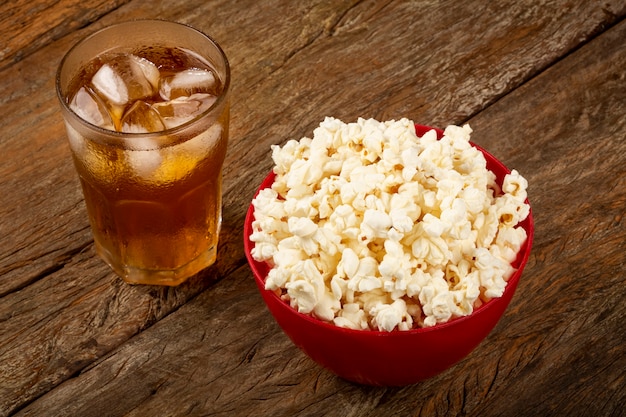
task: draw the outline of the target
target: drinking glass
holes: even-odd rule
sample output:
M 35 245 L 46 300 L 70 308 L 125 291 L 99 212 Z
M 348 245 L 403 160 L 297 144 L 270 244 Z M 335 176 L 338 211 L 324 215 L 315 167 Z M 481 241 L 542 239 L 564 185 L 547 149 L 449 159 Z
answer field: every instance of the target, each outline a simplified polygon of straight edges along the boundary
M 81 184 L 97 253 L 125 281 L 132 284 L 177 285 L 215 262 L 222 215 L 222 168 L 228 143 L 230 70 L 228 61 L 221 47 L 210 37 L 187 25 L 159 20 L 141 20 L 116 24 L 102 29 L 79 42 L 63 58 L 57 74 L 56 87 L 73 159 Z M 106 63 L 109 58 L 124 54 L 131 56 L 143 68 L 163 70 L 180 64 L 172 50 L 194 62 L 209 66 L 217 85 L 215 95 L 191 120 L 181 119 L 172 124 L 164 117 L 164 128 L 159 131 L 146 132 L 134 127 L 126 131 L 116 131 L 106 123 L 95 123 L 92 108 L 95 102 L 108 111 L 102 118 L 111 117 L 116 127 L 134 118 L 149 117 L 142 113 L 120 120 L 120 115 L 128 109 L 106 99 L 72 100 L 71 96 L 82 83 L 90 86 L 97 82 L 87 76 L 95 63 Z M 165 104 L 147 103 L 148 115 L 153 115 L 154 106 L 168 109 L 187 99 L 166 97 Z M 143 59 L 157 61 L 159 65 L 149 66 Z M 131 92 L 136 81 L 130 80 L 126 89 Z M 156 89 L 166 81 L 161 73 Z M 176 87 L 172 81 L 170 90 Z

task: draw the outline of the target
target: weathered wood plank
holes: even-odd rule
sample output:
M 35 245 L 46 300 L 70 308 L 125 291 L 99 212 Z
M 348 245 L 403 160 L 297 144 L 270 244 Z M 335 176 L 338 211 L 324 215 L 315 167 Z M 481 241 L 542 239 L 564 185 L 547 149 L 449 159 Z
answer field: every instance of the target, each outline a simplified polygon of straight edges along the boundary
M 0 294 L 0 374 L 0 416 L 42 394 L 136 333 L 149 326 L 245 262 L 241 246 L 241 221 L 246 208 L 240 203 L 249 201 L 249 196 L 241 193 L 241 187 L 226 178 L 224 202 L 224 221 L 217 264 L 186 284 L 174 289 L 124 286 L 94 254 L 87 220 L 77 180 L 74 174 L 54 91 L 54 73 L 63 53 L 84 33 L 77 33 L 50 45 L 0 73 L 8 83 L 0 85 L 0 110 L 3 115 L 0 136 L 6 156 L 0 166 L 0 175 L 4 180 L 0 185 Z M 140 17 L 167 17 L 148 3 L 120 9 L 112 16 L 103 18 L 98 25 Z M 171 19 L 185 21 L 176 14 L 185 10 L 201 22 L 213 10 L 202 2 L 181 4 L 181 8 L 171 4 Z M 294 34 L 302 32 L 298 19 L 276 34 L 282 45 L 300 41 Z M 237 27 L 238 5 L 230 5 L 230 9 L 219 10 L 232 17 L 224 20 L 231 28 L 222 26 L 211 33 L 221 33 Z M 306 15 L 308 6 L 291 3 L 295 15 Z M 91 319 L 89 312 L 106 316 L 99 321 Z M 232 136 L 238 136 L 236 121 L 233 121 Z M 228 161 L 240 158 L 231 152 Z M 114 300 L 124 300 L 120 306 Z M 255 49 L 251 43 L 247 51 Z M 35 343 L 46 339 L 46 344 Z
M 17 410 L 48 391 L 52 392 L 24 409 L 24 414 L 40 410 L 90 415 L 107 411 L 143 413 L 158 409 L 225 412 L 276 411 L 306 415 L 344 405 L 356 416 L 374 410 L 407 411 L 483 410 L 504 392 L 515 392 L 503 376 L 509 373 L 528 385 L 533 367 L 547 372 L 546 350 L 558 360 L 560 379 L 578 390 L 561 357 L 548 349 L 559 342 L 555 335 L 540 339 L 551 326 L 566 330 L 556 316 L 545 322 L 537 312 L 530 320 L 542 331 L 525 331 L 530 321 L 517 319 L 529 308 L 517 296 L 510 312 L 480 352 L 438 378 L 416 387 L 389 390 L 354 387 L 319 369 L 291 346 L 262 309 L 245 266 L 240 242 L 244 211 L 257 183 L 270 167 L 268 145 L 307 134 L 327 114 L 350 121 L 359 116 L 387 119 L 407 116 L 434 125 L 462 122 L 493 104 L 485 113 L 501 109 L 499 99 L 625 15 L 626 6 L 620 2 L 580 2 L 536 2 L 532 5 L 423 2 L 419 3 L 392 2 L 381 7 L 375 2 L 262 2 L 178 2 L 170 7 L 134 0 L 88 28 L 54 42 L 0 72 L 1 141 L 4 152 L 0 172 L 0 310 L 0 416 Z M 80 193 L 73 173 L 53 90 L 53 74 L 63 53 L 78 37 L 107 23 L 138 17 L 161 17 L 187 22 L 214 35 L 227 51 L 233 67 L 232 141 L 225 170 L 224 228 L 219 263 L 188 284 L 173 290 L 123 286 L 94 255 Z M 552 151 L 551 158 L 564 148 L 574 155 L 576 147 L 568 148 L 556 129 L 548 142 L 542 135 L 514 136 L 507 143 L 496 140 L 510 133 L 516 106 L 525 106 L 529 115 L 536 101 L 546 108 L 588 97 L 549 74 L 556 92 L 547 102 L 536 82 L 537 94 L 516 96 L 501 114 L 470 119 L 478 132 L 481 122 L 494 129 L 481 130 L 480 142 L 529 177 L 533 184 L 554 180 L 550 193 L 537 188 L 533 205 L 549 209 L 557 201 L 566 224 L 538 215 L 547 230 L 568 237 L 576 212 L 564 197 L 574 190 L 565 179 L 553 180 L 551 174 L 567 169 L 567 163 L 552 168 L 547 155 L 520 153 L 524 141 Z M 538 236 L 538 248 L 526 275 L 545 277 L 532 285 L 526 279 L 519 292 L 542 290 L 541 306 L 557 303 L 568 288 L 563 259 L 586 266 L 577 241 L 601 242 L 602 232 L 619 237 L 614 228 L 623 226 L 619 203 L 603 201 L 608 211 L 589 205 L 588 221 L 602 220 L 598 230 L 577 226 L 568 241 Z M 613 257 L 598 274 L 614 286 L 619 266 L 619 241 L 595 247 L 590 260 L 608 251 Z M 615 327 L 623 292 L 612 309 L 602 310 L 607 324 L 596 337 L 614 346 L 621 328 Z M 535 132 L 550 131 L 555 123 L 567 124 L 570 113 L 555 113 L 552 120 L 536 118 Z M 601 88 L 607 69 L 597 68 L 580 81 Z M 625 131 L 615 123 L 593 131 L 606 140 Z M 613 49 L 621 38 L 613 36 L 604 53 L 613 53 L 623 63 L 623 51 Z M 170 316 L 165 317 L 219 279 L 220 283 Z M 565 316 L 586 327 L 573 305 Z M 114 352 L 74 379 L 70 378 L 110 351 Z M 589 307 L 600 305 L 607 288 L 600 289 Z M 587 149 L 592 163 L 600 163 L 594 149 Z M 603 111 L 599 95 L 587 98 Z M 588 178 L 580 184 L 595 191 L 595 183 Z M 577 146 L 587 138 L 575 129 Z M 570 358 L 584 358 L 580 351 L 570 352 Z M 566 332 L 562 339 L 581 343 Z M 284 20 L 270 19 L 278 9 Z M 176 346 L 187 352 L 177 360 Z M 551 274 L 560 278 L 554 284 L 546 280 Z M 614 106 L 605 117 L 615 119 Z M 507 130 L 496 123 L 508 119 Z M 501 367 L 483 367 L 486 360 Z M 532 341 L 546 340 L 539 349 Z M 93 397 L 87 387 L 98 390 Z M 239 319 L 242 327 L 231 327 Z
M 98 416 L 105 410 L 112 415 L 335 415 L 405 415 L 618 415 L 625 405 L 626 333 L 621 321 L 626 313 L 625 260 L 626 228 L 623 217 L 626 200 L 626 173 L 611 168 L 626 163 L 626 130 L 622 109 L 626 99 L 623 68 L 626 64 L 626 45 L 616 41 L 626 36 L 626 24 L 619 25 L 471 120 L 483 140 L 497 148 L 526 172 L 533 189 L 537 231 L 535 251 L 509 311 L 488 339 L 464 361 L 441 375 L 418 385 L 402 388 L 376 388 L 356 386 L 332 376 L 302 355 L 277 328 L 264 308 L 246 266 L 218 284 L 70 380 L 24 409 L 19 415 L 37 415 L 47 409 L 58 415 Z M 580 164 L 598 165 L 615 174 L 604 182 L 566 181 L 581 170 Z M 582 210 L 570 200 L 578 188 L 592 194 Z M 581 129 L 577 123 L 553 125 L 554 119 L 588 121 L 595 127 Z M 528 149 L 529 140 L 538 149 L 558 148 L 564 151 L 552 156 Z M 571 161 L 571 153 L 578 149 L 585 151 L 584 162 Z M 535 163 L 534 155 L 541 155 L 551 163 Z M 561 92 L 556 96 L 545 94 L 545 90 Z M 532 123 L 518 123 L 519 117 Z M 593 149 L 579 145 L 593 143 Z
M 16 1 L 7 1 L 0 3 L 0 48 L 0 70 L 22 59 L 37 50 L 75 30 L 89 24 L 130 0 L 112 0 L 108 1 L 96 0 L 81 1 L 73 0 L 65 0 L 52 2 L 45 0 L 18 0 Z

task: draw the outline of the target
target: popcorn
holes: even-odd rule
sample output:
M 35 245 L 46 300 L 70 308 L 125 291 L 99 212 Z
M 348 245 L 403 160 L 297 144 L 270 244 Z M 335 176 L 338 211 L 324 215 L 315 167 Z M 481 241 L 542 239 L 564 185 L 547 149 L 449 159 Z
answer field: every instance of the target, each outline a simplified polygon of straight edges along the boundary
M 266 279 L 266 288 L 277 292 L 297 310 L 342 327 L 354 329 L 401 330 L 431 326 L 470 314 L 479 305 L 502 294 L 509 278 L 515 270 L 511 265 L 527 237 L 525 230 L 517 225 L 529 215 L 526 180 L 515 170 L 505 177 L 501 188 L 496 183 L 494 174 L 487 170 L 484 155 L 469 142 L 472 129 L 468 126 L 448 126 L 439 141 L 434 129 L 417 138 L 413 122 L 407 119 L 384 122 L 364 118 L 348 124 L 327 117 L 313 132 L 313 137 L 287 141 L 283 146 L 272 145 L 275 179 L 271 188 L 260 191 L 253 201 L 255 220 L 250 238 L 255 244 L 252 254 L 255 260 L 269 263 L 271 268 Z

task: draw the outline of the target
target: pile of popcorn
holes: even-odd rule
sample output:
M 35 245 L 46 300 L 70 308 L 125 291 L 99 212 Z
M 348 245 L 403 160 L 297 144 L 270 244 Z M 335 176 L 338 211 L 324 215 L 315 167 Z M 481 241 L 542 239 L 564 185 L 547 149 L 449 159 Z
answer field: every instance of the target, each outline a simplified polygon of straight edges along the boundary
M 495 183 L 495 175 L 487 169 L 484 155 L 469 143 L 471 130 L 469 126 L 448 126 L 439 141 L 434 129 L 417 138 L 414 123 L 407 119 L 383 122 L 365 118 L 349 124 L 327 117 L 314 132 L 313 139 L 290 140 L 281 147 L 272 145 L 275 179 L 273 185 L 260 191 L 253 201 L 255 219 L 250 240 L 255 243 L 252 257 L 271 266 L 265 285 L 266 289 L 274 291 L 298 311 L 345 328 L 388 331 L 427 327 L 469 314 L 482 303 L 502 295 L 508 279 L 515 270 L 511 265 L 527 236 L 525 230 L 517 225 L 528 216 L 527 181 L 514 170 L 505 177 L 501 188 Z

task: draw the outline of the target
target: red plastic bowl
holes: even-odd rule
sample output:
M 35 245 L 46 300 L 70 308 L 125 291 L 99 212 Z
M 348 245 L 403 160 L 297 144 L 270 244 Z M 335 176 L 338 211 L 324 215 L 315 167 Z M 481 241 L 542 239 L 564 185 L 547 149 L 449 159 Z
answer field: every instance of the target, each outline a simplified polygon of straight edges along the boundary
M 252 222 L 254 218 L 254 208 L 250 204 L 244 224 L 244 244 L 245 252 L 259 290 L 268 308 L 278 324 L 291 340 L 313 360 L 342 378 L 361 384 L 384 386 L 402 386 L 412 384 L 436 375 L 449 368 L 469 354 L 493 329 L 509 304 L 514 294 L 531 250 L 534 231 L 532 212 L 520 225 L 527 231 L 527 237 L 513 265 L 517 270 L 510 278 L 502 296 L 491 300 L 478 308 L 470 315 L 431 327 L 411 330 L 387 332 L 341 328 L 296 311 L 274 293 L 264 288 L 264 282 L 270 267 L 266 263 L 254 261 L 250 253 L 255 244 L 248 239 L 252 232 Z M 510 172 L 503 164 L 479 146 L 472 144 L 485 155 L 488 169 L 495 173 L 500 186 L 505 175 Z M 260 185 L 259 190 L 270 187 L 275 176 L 271 172 Z M 417 135 L 421 136 L 432 128 L 416 124 Z M 442 130 L 436 129 L 439 139 L 443 134 Z

